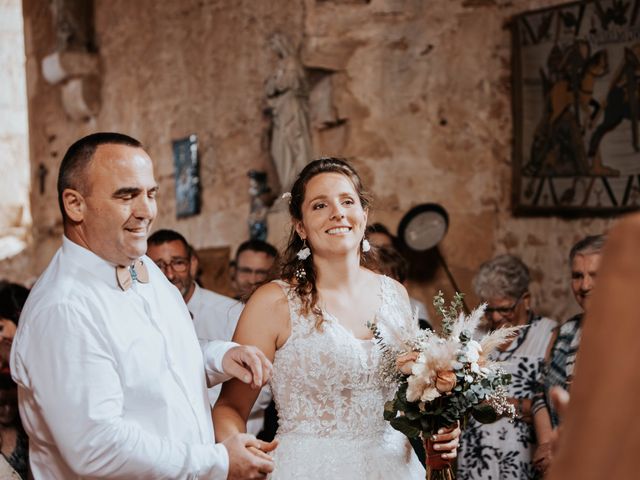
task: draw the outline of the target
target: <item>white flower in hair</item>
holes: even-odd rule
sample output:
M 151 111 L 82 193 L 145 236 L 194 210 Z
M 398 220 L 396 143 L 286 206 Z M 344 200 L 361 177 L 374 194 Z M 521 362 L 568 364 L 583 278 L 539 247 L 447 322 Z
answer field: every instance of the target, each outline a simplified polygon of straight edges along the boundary
M 284 200 L 291 201 L 292 196 L 291 192 L 284 192 L 281 196 L 282 199 Z

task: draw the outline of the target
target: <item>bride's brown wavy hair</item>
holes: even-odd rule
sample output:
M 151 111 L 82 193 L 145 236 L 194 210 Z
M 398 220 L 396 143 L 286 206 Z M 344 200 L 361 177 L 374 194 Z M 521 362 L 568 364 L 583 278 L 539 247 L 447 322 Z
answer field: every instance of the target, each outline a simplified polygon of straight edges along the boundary
M 371 204 L 371 197 L 366 191 L 359 176 L 353 167 L 344 159 L 332 157 L 326 157 L 312 161 L 301 170 L 292 188 L 289 206 L 289 210 L 292 220 L 292 225 L 288 243 L 282 258 L 281 278 L 290 284 L 301 301 L 301 315 L 312 314 L 316 319 L 315 327 L 321 330 L 323 319 L 322 311 L 318 305 L 318 293 L 316 284 L 317 274 L 313 261 L 313 254 L 304 260 L 298 260 L 297 253 L 304 247 L 304 243 L 294 228 L 297 221 L 302 221 L 302 207 L 308 182 L 317 175 L 324 173 L 337 173 L 346 176 L 352 183 L 363 208 L 368 209 Z M 372 250 L 365 254 L 360 253 L 360 264 L 366 267 L 376 269 L 375 255 Z M 304 281 L 300 281 L 296 278 L 295 271 L 301 267 L 305 268 L 306 276 Z

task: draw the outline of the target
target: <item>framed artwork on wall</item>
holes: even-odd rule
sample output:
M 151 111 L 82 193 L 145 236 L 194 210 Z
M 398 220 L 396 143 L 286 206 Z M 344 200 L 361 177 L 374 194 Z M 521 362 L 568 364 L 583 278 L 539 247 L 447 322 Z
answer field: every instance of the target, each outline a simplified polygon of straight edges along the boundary
M 176 218 L 182 218 L 198 214 L 200 211 L 200 189 L 199 168 L 197 135 L 191 135 L 188 137 L 173 141 L 173 149 L 175 173 Z
M 640 0 L 601 0 L 576 2 L 521 14 L 512 22 L 513 62 L 514 167 L 512 198 L 515 213 L 530 214 L 570 214 L 607 215 L 640 208 Z

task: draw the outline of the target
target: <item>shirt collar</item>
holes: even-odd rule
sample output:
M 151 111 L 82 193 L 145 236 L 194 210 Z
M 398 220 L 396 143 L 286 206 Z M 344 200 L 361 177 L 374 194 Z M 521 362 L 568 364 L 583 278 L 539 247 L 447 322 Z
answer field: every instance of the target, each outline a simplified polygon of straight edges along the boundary
M 62 251 L 64 256 L 80 268 L 87 271 L 91 275 L 98 278 L 113 288 L 119 289 L 116 277 L 116 265 L 106 260 L 84 247 L 74 242 L 63 234 L 62 247 Z M 148 261 L 144 264 L 148 266 Z M 144 261 L 144 257 L 141 259 Z

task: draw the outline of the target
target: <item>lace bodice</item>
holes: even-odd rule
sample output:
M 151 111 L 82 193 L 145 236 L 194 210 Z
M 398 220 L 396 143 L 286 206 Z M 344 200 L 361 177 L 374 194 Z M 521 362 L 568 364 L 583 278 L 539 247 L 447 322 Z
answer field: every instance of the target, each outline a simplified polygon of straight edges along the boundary
M 316 329 L 314 317 L 299 315 L 300 301 L 286 283 L 278 281 L 287 294 L 291 319 L 291 333 L 289 339 L 275 354 L 273 375 L 271 385 L 279 416 L 279 435 L 290 433 L 312 434 L 319 437 L 336 436 L 352 438 L 383 434 L 388 425 L 383 418 L 383 405 L 393 394 L 393 385 L 385 385 L 379 376 L 380 358 L 380 349 L 373 340 L 358 340 L 331 315 L 325 312 L 322 330 Z M 410 306 L 393 281 L 380 275 L 380 289 L 381 303 L 375 318 L 375 322 L 408 322 L 412 319 Z

